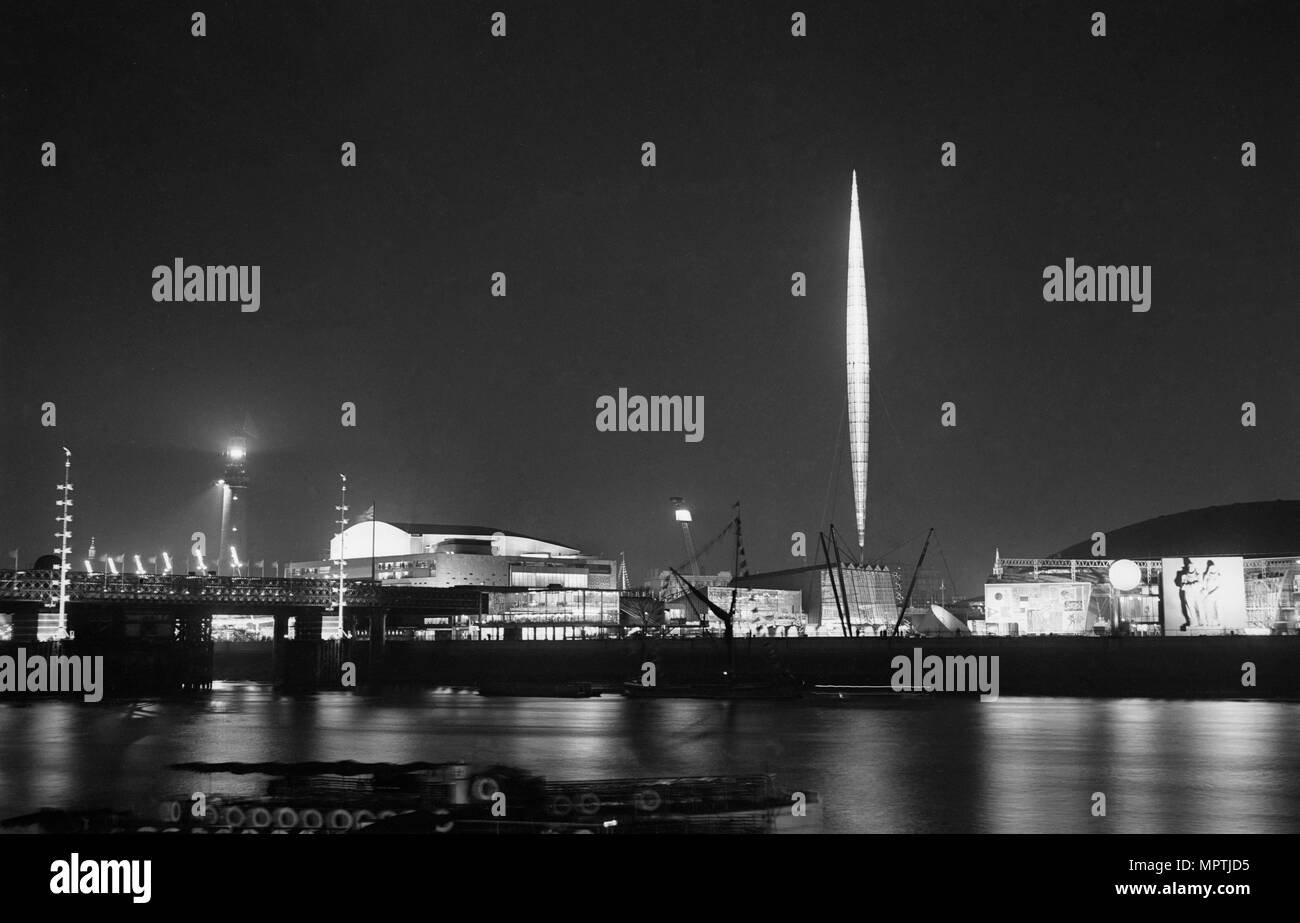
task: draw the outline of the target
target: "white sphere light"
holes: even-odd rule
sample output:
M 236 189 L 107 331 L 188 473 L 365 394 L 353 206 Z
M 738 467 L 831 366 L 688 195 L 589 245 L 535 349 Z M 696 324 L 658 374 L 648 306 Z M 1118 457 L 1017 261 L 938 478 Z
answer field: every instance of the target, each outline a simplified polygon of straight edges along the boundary
M 1108 571 L 1109 581 L 1116 589 L 1122 592 L 1130 591 L 1137 588 L 1142 583 L 1142 575 L 1140 566 L 1130 559 L 1121 559 L 1112 563 Z

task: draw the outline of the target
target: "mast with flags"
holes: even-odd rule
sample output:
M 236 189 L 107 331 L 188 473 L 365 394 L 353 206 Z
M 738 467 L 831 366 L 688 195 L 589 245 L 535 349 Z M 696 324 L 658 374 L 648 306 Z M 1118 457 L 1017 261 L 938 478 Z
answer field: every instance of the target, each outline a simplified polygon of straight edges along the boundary
M 373 501 L 371 506 L 363 513 L 357 517 L 356 522 L 370 521 L 372 524 L 372 546 L 370 558 L 371 562 L 371 580 L 375 580 L 376 570 L 375 558 L 376 542 L 376 518 L 375 513 L 376 509 L 376 505 Z

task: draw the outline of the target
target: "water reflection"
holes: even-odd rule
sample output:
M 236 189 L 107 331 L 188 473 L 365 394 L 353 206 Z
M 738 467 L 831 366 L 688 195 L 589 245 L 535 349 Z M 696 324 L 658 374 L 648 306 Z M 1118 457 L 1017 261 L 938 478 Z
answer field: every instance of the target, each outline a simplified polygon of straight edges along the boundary
M 0 704 L 0 818 L 48 807 L 152 809 L 161 794 L 197 790 L 252 794 L 261 782 L 254 777 L 196 777 L 166 770 L 175 761 L 456 761 L 508 764 L 555 779 L 774 772 L 784 786 L 821 791 L 827 832 L 1300 832 L 1300 705 L 1281 703 L 1050 699 L 1004 699 L 994 703 L 956 701 L 895 708 L 814 705 L 801 702 L 492 698 L 432 692 L 377 699 L 337 692 L 291 697 L 246 684 L 219 684 L 209 700 L 87 705 L 50 701 Z M 1107 818 L 1091 816 L 1092 793 L 1106 793 Z

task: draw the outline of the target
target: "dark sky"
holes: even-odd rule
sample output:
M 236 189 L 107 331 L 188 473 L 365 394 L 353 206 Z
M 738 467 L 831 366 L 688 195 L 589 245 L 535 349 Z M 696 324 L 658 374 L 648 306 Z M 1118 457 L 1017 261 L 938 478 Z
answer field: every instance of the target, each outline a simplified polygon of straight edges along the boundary
M 1197 506 L 1296 496 L 1299 250 L 1295 3 L 735 3 L 196 3 L 5 3 L 0 19 L 4 74 L 0 103 L 0 312 L 0 544 L 29 560 L 52 545 L 62 444 L 74 451 L 76 559 L 93 533 L 100 553 L 183 551 L 192 530 L 216 531 L 219 454 L 227 435 L 252 416 L 250 523 L 254 557 L 302 560 L 325 552 L 340 471 L 349 474 L 355 514 L 376 498 L 381 518 L 491 524 L 627 557 L 634 578 L 685 556 L 666 501 L 681 494 L 694 504 L 700 545 L 722 528 L 739 498 L 752 569 L 791 567 L 790 532 L 854 531 L 846 443 L 836 444 L 845 407 L 844 312 L 850 170 L 860 174 L 871 338 L 873 434 L 868 497 L 868 553 L 915 557 L 925 527 L 934 526 L 960 592 L 978 593 L 993 554 L 1048 554 L 1095 531 Z M 1069 256 L 1084 264 L 1152 265 L 1152 306 L 1044 303 L 1042 269 Z M 639 394 L 704 395 L 706 437 L 596 432 L 595 400 L 622 387 Z M 262 308 L 151 300 L 153 266 L 186 262 L 261 266 Z M 492 10 L 507 10 L 508 37 L 489 37 Z M 808 13 L 808 38 L 789 36 L 793 8 Z M 1108 36 L 1090 37 L 1090 13 L 1108 11 Z M 207 12 L 208 37 L 190 37 L 192 9 Z M 957 142 L 958 167 L 940 168 L 939 145 Z M 341 402 L 357 403 L 359 426 L 340 427 Z M 508 273 L 508 297 L 490 298 L 490 276 Z M 57 403 L 57 428 L 40 427 L 41 402 Z M 940 428 L 942 402 L 957 403 L 958 427 Z M 358 167 L 340 166 L 341 142 L 358 144 Z M 1258 403 L 1258 427 L 1240 426 L 1242 402 Z M 808 297 L 790 297 L 793 271 L 808 274 Z M 45 140 L 58 143 L 58 167 L 39 166 Z M 1245 140 L 1258 144 L 1258 168 L 1239 165 Z M 658 167 L 639 165 L 644 140 L 658 145 Z

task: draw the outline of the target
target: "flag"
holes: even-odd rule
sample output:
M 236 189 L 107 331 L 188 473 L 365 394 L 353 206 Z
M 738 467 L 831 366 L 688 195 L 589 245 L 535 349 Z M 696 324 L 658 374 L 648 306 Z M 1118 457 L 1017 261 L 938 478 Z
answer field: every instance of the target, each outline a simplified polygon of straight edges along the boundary
M 147 560 L 149 564 L 158 564 L 158 556 L 150 556 Z
M 375 507 L 373 503 L 367 510 L 356 518 L 355 522 L 373 521 L 375 517 Z
M 254 562 L 254 566 L 261 568 L 265 567 L 265 560 L 259 560 Z
M 276 561 L 272 561 L 272 567 L 277 568 L 278 568 L 280 562 Z

